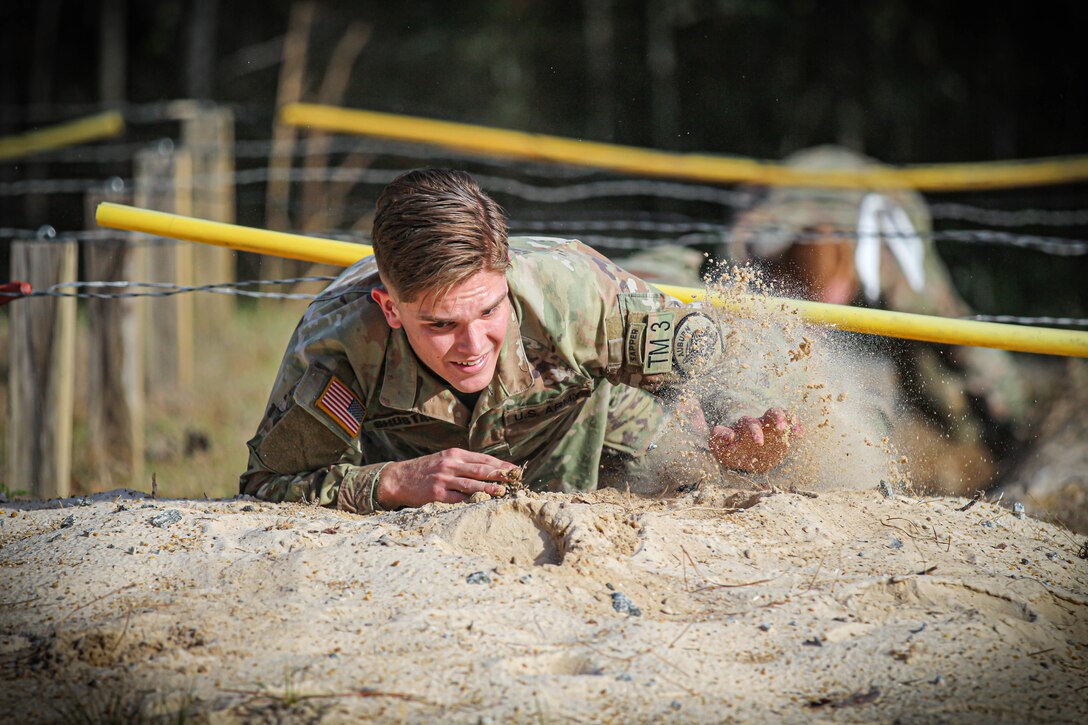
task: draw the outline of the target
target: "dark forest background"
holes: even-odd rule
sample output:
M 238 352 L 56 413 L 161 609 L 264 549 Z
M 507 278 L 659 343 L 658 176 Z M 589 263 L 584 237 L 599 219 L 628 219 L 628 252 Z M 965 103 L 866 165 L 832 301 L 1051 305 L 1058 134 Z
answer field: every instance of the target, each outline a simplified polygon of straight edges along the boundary
M 365 23 L 370 37 L 354 63 L 344 102 L 349 106 L 633 145 L 774 159 L 818 143 L 840 143 L 895 164 L 1012 159 L 1088 152 L 1088 53 L 1083 52 L 1088 2 L 821 2 L 814 0 L 510 0 L 485 2 L 325 2 L 316 4 L 303 98 L 313 98 L 338 39 L 352 22 Z M 102 107 L 189 98 L 213 100 L 236 108 L 239 140 L 271 138 L 283 41 L 293 4 L 290 0 L 8 0 L 0 5 L 0 136 L 75 117 Z M 1088 266 L 1084 257 L 1057 257 L 1012 248 L 940 244 L 958 285 L 981 312 L 1087 316 Z M 1088 207 L 1088 184 L 938 196 L 995 209 L 1076 209 Z M 83 229 L 82 209 L 2 199 L 0 226 Z M 36 164 L 1 168 L 3 180 L 73 176 L 67 168 Z M 1016 230 L 1079 239 L 1088 238 L 1088 228 Z M 163 130 L 132 124 L 125 140 L 162 135 Z M 239 207 L 239 222 L 259 223 L 261 216 Z

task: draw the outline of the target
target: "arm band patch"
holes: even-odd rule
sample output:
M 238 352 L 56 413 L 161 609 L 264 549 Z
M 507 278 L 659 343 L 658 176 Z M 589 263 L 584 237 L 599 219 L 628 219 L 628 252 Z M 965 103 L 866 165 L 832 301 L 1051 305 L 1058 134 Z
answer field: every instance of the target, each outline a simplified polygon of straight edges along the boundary
M 703 312 L 692 312 L 682 317 L 677 324 L 673 346 L 673 358 L 676 370 L 682 375 L 692 375 L 718 362 L 724 352 L 721 332 L 717 323 Z
M 639 322 L 630 322 L 627 328 L 624 344 L 625 358 L 629 366 L 636 367 L 641 367 L 642 360 L 643 342 L 645 331 L 645 323 Z
M 646 322 L 645 345 L 642 370 L 644 375 L 652 375 L 669 373 L 672 369 L 672 351 L 676 314 L 676 310 L 662 310 L 649 313 Z

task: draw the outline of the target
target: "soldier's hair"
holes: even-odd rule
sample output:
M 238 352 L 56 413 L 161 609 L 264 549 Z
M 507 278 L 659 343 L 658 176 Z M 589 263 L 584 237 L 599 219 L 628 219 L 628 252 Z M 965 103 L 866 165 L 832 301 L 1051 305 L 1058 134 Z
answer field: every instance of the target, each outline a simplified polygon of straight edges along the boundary
M 504 272 L 509 266 L 508 230 L 503 210 L 482 190 L 471 176 L 463 171 L 444 169 L 422 169 L 408 172 L 396 178 L 382 192 L 377 202 L 372 235 L 372 242 L 378 268 L 383 280 L 392 287 L 404 302 L 413 302 L 423 293 L 439 296 L 480 271 Z

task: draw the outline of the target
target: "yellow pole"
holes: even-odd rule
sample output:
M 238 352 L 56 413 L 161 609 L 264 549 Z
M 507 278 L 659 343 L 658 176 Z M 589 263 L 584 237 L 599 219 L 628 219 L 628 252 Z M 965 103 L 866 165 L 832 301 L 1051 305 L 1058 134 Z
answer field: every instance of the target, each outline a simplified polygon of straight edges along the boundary
M 764 310 L 794 309 L 807 322 L 849 331 L 937 343 L 998 348 L 1026 352 L 1082 357 L 1088 357 L 1088 332 L 997 324 L 771 297 L 761 301 L 756 300 L 736 312 L 751 315 Z M 102 226 L 227 247 L 243 251 L 268 254 L 312 262 L 348 266 L 373 252 L 369 246 L 209 221 L 104 202 L 98 206 L 96 220 Z M 706 291 L 658 284 L 659 289 L 686 302 L 707 298 Z
M 1088 358 L 1088 332 L 947 318 L 886 310 L 856 307 L 777 297 L 746 299 L 744 311 L 733 307 L 736 312 L 749 315 L 762 311 L 796 311 L 806 322 L 854 332 L 935 343 L 997 348 L 1015 351 Z M 685 302 L 707 299 L 706 291 L 683 287 L 656 285 L 660 290 Z M 731 306 L 728 302 L 717 300 L 711 295 L 712 304 Z
M 370 246 L 261 229 L 148 210 L 104 201 L 97 207 L 96 220 L 99 225 L 111 228 L 146 233 L 156 236 L 198 242 L 242 251 L 346 267 L 373 253 Z
M 594 142 L 430 119 L 304 103 L 294 103 L 283 106 L 279 119 L 285 124 L 336 132 L 375 136 L 409 142 L 433 144 L 474 153 L 602 168 L 632 174 L 708 182 L 843 188 L 910 188 L 934 192 L 974 189 L 992 189 L 1077 182 L 1088 179 L 1088 156 L 1058 157 L 1017 161 L 818 171 L 803 170 L 746 158 L 701 154 L 688 154 Z
M 0 138 L 0 161 L 19 158 L 43 151 L 119 135 L 124 131 L 123 117 L 119 112 L 110 111 L 81 119 L 22 134 Z

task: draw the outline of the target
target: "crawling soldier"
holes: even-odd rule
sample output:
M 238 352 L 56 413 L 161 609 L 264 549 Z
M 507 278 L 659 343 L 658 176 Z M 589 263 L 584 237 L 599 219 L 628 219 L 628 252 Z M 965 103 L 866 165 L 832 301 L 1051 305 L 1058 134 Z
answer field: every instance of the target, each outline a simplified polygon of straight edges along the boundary
M 398 177 L 378 199 L 373 229 L 374 256 L 352 265 L 311 304 L 292 337 L 257 435 L 249 443 L 249 466 L 240 481 L 240 491 L 271 501 L 310 501 L 358 513 L 464 500 L 477 491 L 502 496 L 508 471 L 523 463 L 522 483 L 531 489 L 561 491 L 619 484 L 650 469 L 665 416 L 661 397 L 671 384 L 722 355 L 722 335 L 706 314 L 680 305 L 577 241 L 508 237 L 504 213 L 465 172 L 419 169 Z M 780 464 L 798 427 L 792 416 L 774 408 L 760 418 L 744 417 L 734 424 L 702 427 L 702 447 L 725 469 L 766 471 Z

